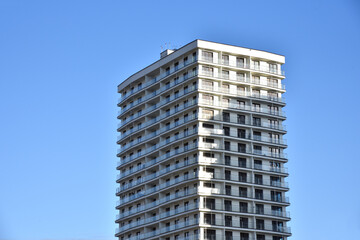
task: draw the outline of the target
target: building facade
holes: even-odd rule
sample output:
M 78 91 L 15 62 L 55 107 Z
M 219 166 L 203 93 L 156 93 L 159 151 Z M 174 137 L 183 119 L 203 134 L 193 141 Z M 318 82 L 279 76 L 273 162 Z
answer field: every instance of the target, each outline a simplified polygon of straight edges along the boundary
M 285 179 L 288 175 L 285 165 L 287 158 L 284 150 L 287 146 L 283 137 L 286 132 L 283 122 L 286 118 L 282 109 L 285 105 L 282 95 L 285 91 L 283 84 L 284 74 L 281 68 L 285 61 L 284 56 L 257 50 L 200 40 L 196 40 L 177 50 L 167 50 L 161 53 L 161 59 L 131 76 L 118 86 L 118 92 L 122 95 L 119 100 L 118 129 L 120 135 L 117 142 L 120 146 L 118 153 L 119 160 L 117 168 L 120 172 L 117 178 L 119 185 L 116 194 L 119 198 L 116 208 L 118 212 L 116 220 L 118 227 L 115 235 L 120 240 L 156 239 L 161 240 L 286 240 L 291 234 L 287 224 L 290 219 L 286 207 L 290 205 L 286 193 L 289 189 Z

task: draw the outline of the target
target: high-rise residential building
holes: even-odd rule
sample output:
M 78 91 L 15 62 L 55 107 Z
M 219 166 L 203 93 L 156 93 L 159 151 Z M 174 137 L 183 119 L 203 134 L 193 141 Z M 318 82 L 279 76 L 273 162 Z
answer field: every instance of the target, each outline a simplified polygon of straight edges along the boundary
M 161 240 L 286 240 L 291 234 L 287 224 L 290 219 L 286 207 L 290 205 L 286 193 L 289 189 L 285 180 L 288 175 L 286 166 L 287 158 L 284 150 L 287 146 L 283 137 L 286 132 L 283 122 L 286 118 L 282 109 L 285 105 L 282 95 L 285 91 L 282 81 L 284 77 L 282 66 L 286 57 L 274 53 L 200 40 L 196 40 L 176 50 L 163 51 L 159 60 L 129 77 L 118 86 L 118 91 L 121 95 L 118 104 L 120 108 L 118 131 L 120 135 L 117 142 L 120 146 L 118 154 L 119 160 L 117 168 L 120 172 L 117 178 L 119 186 L 116 193 L 119 198 L 116 208 L 118 212 L 116 236 L 120 240 L 156 239 Z

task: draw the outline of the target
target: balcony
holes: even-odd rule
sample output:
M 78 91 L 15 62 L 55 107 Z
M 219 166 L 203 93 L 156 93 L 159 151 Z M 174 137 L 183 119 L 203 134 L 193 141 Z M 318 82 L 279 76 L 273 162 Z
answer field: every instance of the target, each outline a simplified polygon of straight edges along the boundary
M 268 73 L 278 75 L 285 76 L 285 72 L 281 70 L 279 70 L 275 68 L 271 68 L 267 66 L 261 66 L 254 64 L 241 63 L 236 61 L 227 61 L 223 63 L 223 62 L 218 61 L 217 65 L 228 66 L 236 68 L 245 69 L 247 69 L 260 72 Z M 201 56 L 199 60 L 202 61 L 210 63 L 214 63 L 213 60 L 213 58 L 206 58 L 203 56 Z
M 241 105 L 233 103 L 222 103 L 224 102 L 217 103 L 213 102 L 215 101 L 211 101 L 204 99 L 200 99 L 199 103 L 205 105 L 219 107 L 227 108 L 236 109 L 244 111 L 249 111 L 260 114 L 265 114 L 283 117 L 285 117 L 285 112 L 280 109 L 281 110 L 275 110 L 267 108 L 262 107 L 258 107 L 247 105 Z
M 172 87 L 178 85 L 186 80 L 182 75 L 176 82 L 172 82 L 172 84 L 164 86 L 157 90 L 141 98 L 141 99 L 129 104 L 124 108 L 118 111 L 118 117 L 120 117 L 120 116 L 134 107 L 140 105 L 138 104 L 144 103 L 150 99 L 156 97 L 154 96 L 158 96 Z M 173 97 L 171 100 L 175 99 L 175 97 L 177 98 L 187 94 L 190 91 L 196 90 L 196 88 L 195 86 L 191 86 L 190 89 L 180 91 L 178 95 Z M 194 76 L 198 74 L 193 75 Z
M 191 64 L 197 61 L 197 57 L 186 63 L 181 64 L 176 67 L 170 68 L 169 72 L 165 72 L 156 77 L 153 78 L 145 83 L 141 85 L 141 87 L 136 90 L 132 90 L 121 96 L 120 100 L 119 98 L 119 103 L 121 102 L 133 94 L 137 93 L 149 86 L 154 84 L 154 83 L 158 82 L 163 79 L 176 72 L 181 70 Z
M 172 123 L 168 126 L 163 127 L 156 131 L 155 134 L 157 136 L 167 131 L 190 121 L 197 119 L 197 114 L 191 114 L 186 117 L 180 119 L 178 123 Z M 138 131 L 142 130 L 151 125 L 155 123 L 152 121 L 148 121 L 140 126 L 136 125 L 133 129 L 126 131 L 126 133 L 122 134 L 119 136 L 118 141 L 119 141 L 132 134 Z
M 131 116 L 130 116 L 124 120 L 123 120 L 118 124 L 118 128 L 122 127 L 123 126 L 131 121 L 140 117 L 142 117 L 149 113 L 150 113 L 155 110 L 168 104 L 170 101 L 175 99 L 175 96 L 172 96 L 172 99 L 168 100 L 169 99 L 165 99 L 156 104 L 153 105 L 146 108 L 146 110 L 139 112 Z M 190 100 L 188 104 L 187 104 L 188 106 L 187 106 L 184 104 L 181 105 L 181 110 L 189 106 L 192 104 L 193 104 L 194 100 Z M 186 94 L 190 92 L 194 92 L 197 90 L 196 86 L 192 86 L 190 91 L 186 93 Z

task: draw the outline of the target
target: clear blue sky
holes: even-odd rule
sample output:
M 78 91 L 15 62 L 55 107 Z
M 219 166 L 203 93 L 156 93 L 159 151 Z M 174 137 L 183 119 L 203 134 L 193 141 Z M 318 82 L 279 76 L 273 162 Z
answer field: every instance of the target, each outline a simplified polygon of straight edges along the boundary
M 355 0 L 331 1 L 277 1 L 131 1 L 109 0 L 38 1 L 2 0 L 0 4 L 0 224 L 0 240 L 114 240 L 115 216 L 116 141 L 117 85 L 128 76 L 158 59 L 161 45 L 170 42 L 174 45 L 181 46 L 197 38 L 269 51 L 285 55 L 287 114 L 289 169 L 290 192 L 293 240 L 323 240 L 358 239 L 360 235 L 360 182 L 359 178 L 360 160 L 360 110 L 359 103 L 360 77 L 360 2 Z

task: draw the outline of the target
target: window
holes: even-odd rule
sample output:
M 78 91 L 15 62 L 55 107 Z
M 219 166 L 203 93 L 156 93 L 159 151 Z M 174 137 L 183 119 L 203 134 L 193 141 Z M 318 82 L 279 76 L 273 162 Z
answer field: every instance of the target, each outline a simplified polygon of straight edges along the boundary
M 188 63 L 188 57 L 186 57 L 182 60 L 184 61 L 184 65 L 187 65 Z
M 222 78 L 225 79 L 229 79 L 229 71 L 223 70 L 222 71 Z
M 271 201 L 282 202 L 282 194 L 281 192 L 271 191 Z
M 214 111 L 212 110 L 202 109 L 202 114 L 203 118 L 208 119 L 214 119 Z
M 208 51 L 202 51 L 202 60 L 209 62 L 213 62 L 213 53 Z
M 270 163 L 270 171 L 279 172 L 281 171 L 281 163 L 272 161 Z
M 214 129 L 214 125 L 212 124 L 202 123 L 204 124 L 202 124 L 204 128 Z
M 249 233 L 240 233 L 240 240 L 249 240 Z
M 225 226 L 230 227 L 232 227 L 232 216 L 229 216 L 225 215 Z
M 258 98 L 260 98 L 260 90 L 253 89 L 252 92 L 252 96 Z
M 256 204 L 255 207 L 256 214 L 264 214 L 264 205 L 262 204 Z
M 256 240 L 265 240 L 265 235 L 257 234 L 256 236 Z
M 206 66 L 202 66 L 202 71 L 203 75 L 211 77 L 215 76 L 214 75 L 214 69 L 211 67 Z
M 205 239 L 208 240 L 216 240 L 216 230 L 208 229 L 206 229 L 205 232 Z
M 170 67 L 167 67 L 165 71 L 166 71 L 166 75 L 169 75 L 170 73 Z
M 262 152 L 262 147 L 257 145 L 254 145 L 254 153 L 256 154 L 260 154 L 261 156 Z
M 228 127 L 223 127 L 225 137 L 226 136 L 230 136 L 230 128 Z
M 269 66 L 269 72 L 272 73 L 277 73 L 277 64 L 274 64 L 270 63 Z
M 225 194 L 227 195 L 231 195 L 231 186 L 230 185 L 226 185 L 225 188 Z
M 256 229 L 260 230 L 264 230 L 264 220 L 262 219 L 256 219 Z
M 197 59 L 197 53 L 195 51 L 192 55 L 193 61 L 196 61 Z
M 237 117 L 237 123 L 240 124 L 245 124 L 245 115 L 242 115 L 238 114 Z
M 242 197 L 247 197 L 247 188 L 241 187 L 239 187 L 239 196 Z
M 205 225 L 206 224 L 215 225 L 215 214 L 204 214 Z
M 255 174 L 255 184 L 263 184 L 263 176 L 258 174 Z
M 213 183 L 208 182 L 204 182 L 204 187 L 211 188 L 215 188 L 215 184 Z
M 260 70 L 260 62 L 258 61 L 253 61 L 253 69 L 256 70 Z
M 204 90 L 208 90 L 213 91 L 213 82 L 211 81 L 203 80 L 202 82 L 202 86 Z
M 225 93 L 229 93 L 230 89 L 230 86 L 227 84 L 223 84 L 222 87 L 222 92 Z
M 215 210 L 215 199 L 212 199 L 204 198 L 204 202 L 205 208 L 213 210 Z
M 255 131 L 253 133 L 253 139 L 257 141 L 261 141 L 261 132 Z
M 255 199 L 263 199 L 263 190 L 259 189 L 255 189 Z
M 202 101 L 204 104 L 213 105 L 213 101 L 214 97 L 210 95 L 204 94 L 202 96 L 202 100 L 204 101 Z
M 225 150 L 230 151 L 230 142 L 226 141 L 224 143 Z
M 238 103 L 237 108 L 240 109 L 245 109 L 245 102 L 243 101 L 237 100 L 237 105 Z
M 225 231 L 225 240 L 233 240 L 233 235 L 231 231 Z
M 279 232 L 283 231 L 283 222 L 279 221 L 272 221 L 272 225 L 273 231 L 277 231 Z
M 236 60 L 236 63 L 237 67 L 244 68 L 245 66 L 245 59 L 243 58 L 238 57 Z
M 246 158 L 243 158 L 239 157 L 238 160 L 238 166 L 244 168 L 246 168 Z
M 271 207 L 272 215 L 279 216 L 283 216 L 282 211 L 282 207 L 277 206 L 273 206 Z
M 226 112 L 224 112 L 222 113 L 223 121 L 228 122 L 230 122 L 230 113 Z
M 244 228 L 248 228 L 248 218 L 240 217 L 240 227 Z
M 176 62 L 174 65 L 174 69 L 176 72 L 179 68 L 179 62 Z
M 239 211 L 243 213 L 247 213 L 248 211 L 248 203 L 246 202 L 239 202 Z
M 231 157 L 229 156 L 225 156 L 225 165 L 230 165 L 231 161 Z
M 222 55 L 222 64 L 227 65 L 229 65 L 229 55 Z
M 256 112 L 260 112 L 260 104 L 253 103 L 253 107 L 252 110 Z
M 253 125 L 256 126 L 261 126 L 261 118 L 255 117 L 253 117 Z
M 261 171 L 262 167 L 262 161 L 260 160 L 254 160 L 254 168 L 256 169 L 260 169 Z
M 203 142 L 210 143 L 214 143 L 215 140 L 211 138 L 203 138 Z
M 237 81 L 244 82 L 245 82 L 245 73 L 238 73 L 236 74 L 237 80 Z
M 271 119 L 268 119 L 270 127 L 270 128 L 279 129 L 279 121 Z
M 237 94 L 241 96 L 245 96 L 245 91 L 246 93 L 245 88 L 245 87 L 238 86 L 237 89 Z
M 238 173 L 239 182 L 247 182 L 247 173 L 241 172 Z
M 231 171 L 227 170 L 225 170 L 225 180 L 231 180 Z
M 214 154 L 209 152 L 204 152 L 203 155 L 204 157 L 213 158 L 214 158 Z
M 238 143 L 238 152 L 242 153 L 246 153 L 246 144 Z
M 222 107 L 227 107 L 228 108 L 229 107 L 230 99 L 226 98 L 223 98 L 222 101 Z
M 238 138 L 246 138 L 246 137 L 245 134 L 246 136 L 246 131 L 243 129 L 237 129 L 237 134 Z
M 225 211 L 232 211 L 232 201 L 228 200 L 224 200 Z
M 270 185 L 273 186 L 280 187 L 281 185 L 281 181 L 280 177 L 274 176 L 270 176 Z

